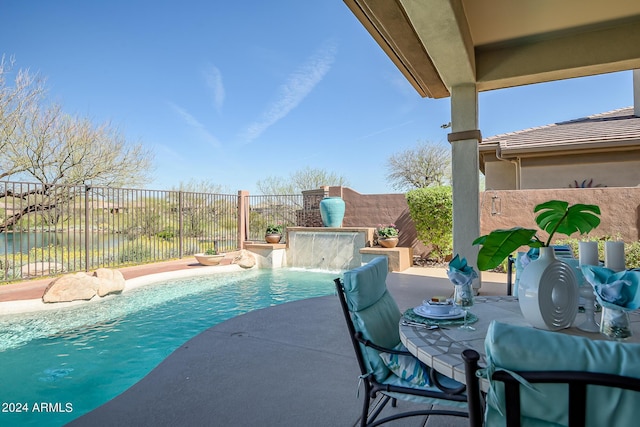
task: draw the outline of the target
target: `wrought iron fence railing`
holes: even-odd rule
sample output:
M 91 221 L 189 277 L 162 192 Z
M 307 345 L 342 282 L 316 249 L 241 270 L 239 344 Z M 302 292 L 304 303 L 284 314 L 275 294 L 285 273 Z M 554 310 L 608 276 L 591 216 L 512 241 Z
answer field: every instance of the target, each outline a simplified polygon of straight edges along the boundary
M 102 267 L 110 268 L 179 258 L 209 249 L 226 252 L 241 248 L 243 240 L 262 241 L 267 224 L 304 225 L 316 213 L 311 210 L 305 213 L 303 195 L 281 195 L 249 196 L 202 193 L 84 186 L 64 186 L 17 182 L 0 182 L 0 282 L 5 282 L 78 271 L 87 271 Z M 245 231 L 240 225 L 245 223 Z
M 309 197 L 318 199 L 316 205 L 318 205 L 323 196 L 303 196 L 299 194 L 294 195 L 286 194 L 282 195 L 249 196 L 249 231 L 247 234 L 247 240 L 256 241 L 264 241 L 264 236 L 267 225 L 280 225 L 284 227 L 303 226 L 308 227 L 313 225 L 317 225 L 316 217 L 319 217 L 319 209 L 310 208 L 309 203 Z M 286 235 L 281 242 L 285 243 Z

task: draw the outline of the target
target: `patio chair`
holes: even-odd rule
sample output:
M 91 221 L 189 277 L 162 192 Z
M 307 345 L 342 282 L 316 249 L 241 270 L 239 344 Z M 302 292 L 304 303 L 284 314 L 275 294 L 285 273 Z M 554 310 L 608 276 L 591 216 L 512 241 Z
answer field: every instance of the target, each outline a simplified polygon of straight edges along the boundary
M 345 272 L 343 280 L 338 278 L 334 280 L 348 330 L 356 355 L 365 391 L 360 426 L 376 426 L 395 419 L 421 415 L 441 415 L 467 417 L 467 399 L 464 393 L 465 386 L 451 379 L 437 374 L 422 364 L 401 346 L 399 334 L 399 323 L 401 314 L 396 303 L 387 290 L 386 283 L 388 268 L 388 261 L 386 257 L 378 257 L 361 267 Z M 405 400 L 429 405 L 429 409 L 397 413 L 378 420 L 378 416 L 390 400 L 395 408 L 398 399 Z M 379 392 L 383 397 L 377 408 L 369 414 L 370 402 L 376 398 Z M 395 364 L 389 364 L 397 372 L 393 372 L 385 362 L 391 357 L 401 361 L 402 368 Z M 432 409 L 433 404 L 450 406 L 452 409 Z M 425 380 L 424 375 L 415 375 L 414 367 L 426 374 L 426 381 L 416 381 L 416 379 Z
M 487 367 L 479 371 L 489 378 L 490 388 L 487 394 L 483 421 L 483 405 L 477 376 L 467 374 L 470 419 L 472 427 L 493 426 L 568 426 L 572 427 L 625 426 L 637 425 L 638 411 L 640 404 L 640 344 L 634 344 L 592 340 L 588 338 L 518 326 L 508 325 L 494 321 L 490 324 L 485 341 Z M 468 349 L 462 352 L 467 368 L 473 370 L 480 358 L 476 351 Z

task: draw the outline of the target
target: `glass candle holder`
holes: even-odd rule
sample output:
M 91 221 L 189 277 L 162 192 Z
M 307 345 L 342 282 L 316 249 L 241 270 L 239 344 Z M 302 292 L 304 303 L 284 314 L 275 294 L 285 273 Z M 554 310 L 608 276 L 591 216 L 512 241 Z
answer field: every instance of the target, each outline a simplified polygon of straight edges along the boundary
M 454 302 L 457 305 L 461 307 L 468 307 L 473 306 L 473 294 L 472 283 L 470 282 L 463 285 L 455 285 Z
M 629 316 L 627 312 L 623 310 L 619 310 L 606 307 L 603 307 L 600 328 L 600 332 L 610 338 L 620 341 L 622 341 L 630 337 L 632 334 L 629 321 Z
M 469 307 L 474 305 L 472 284 L 471 280 L 469 283 L 462 285 L 455 285 L 454 299 L 454 303 L 462 308 L 464 312 L 464 323 L 458 328 L 460 329 L 470 331 L 475 331 L 475 328 L 467 323 L 468 311 Z

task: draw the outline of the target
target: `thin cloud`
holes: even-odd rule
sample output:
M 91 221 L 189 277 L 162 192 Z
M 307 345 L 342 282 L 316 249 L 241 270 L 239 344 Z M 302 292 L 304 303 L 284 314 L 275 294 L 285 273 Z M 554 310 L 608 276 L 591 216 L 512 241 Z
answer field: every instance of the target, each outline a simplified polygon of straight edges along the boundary
M 284 117 L 301 103 L 304 98 L 319 84 L 330 69 L 335 59 L 337 48 L 334 42 L 327 42 L 304 63 L 288 77 L 287 81 L 279 87 L 278 92 L 277 100 L 266 109 L 259 120 L 251 124 L 244 133 L 245 138 L 248 142 L 252 141 L 259 137 L 264 131 Z
M 181 116 L 184 121 L 191 127 L 208 143 L 215 147 L 220 147 L 220 143 L 217 138 L 208 131 L 203 124 L 185 110 L 173 103 L 169 102 L 170 107 Z
M 405 126 L 412 123 L 414 121 L 412 120 L 397 125 L 385 128 L 382 129 L 365 135 L 355 139 L 357 141 L 363 140 L 371 137 L 377 135 Z
M 214 106 L 217 112 L 221 111 L 224 102 L 225 96 L 225 89 L 222 81 L 222 77 L 221 73 L 219 69 L 213 65 L 211 65 L 206 68 L 203 73 L 206 84 L 212 94 Z

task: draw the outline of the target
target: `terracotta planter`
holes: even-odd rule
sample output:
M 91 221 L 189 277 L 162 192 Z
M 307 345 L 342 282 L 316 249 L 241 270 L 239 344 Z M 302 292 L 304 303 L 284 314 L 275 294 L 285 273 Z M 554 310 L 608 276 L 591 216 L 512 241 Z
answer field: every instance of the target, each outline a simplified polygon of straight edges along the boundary
M 397 246 L 398 242 L 398 237 L 391 237 L 389 238 L 378 238 L 378 244 L 383 247 L 388 248 L 393 248 Z
M 196 254 L 194 255 L 196 259 L 200 264 L 210 266 L 217 265 L 221 262 L 222 258 L 226 255 L 222 254 L 212 255 L 207 255 L 203 253 L 199 253 L 201 254 Z
M 265 237 L 266 242 L 269 243 L 276 244 L 274 243 L 279 243 L 282 237 L 282 235 L 280 234 L 266 234 Z

